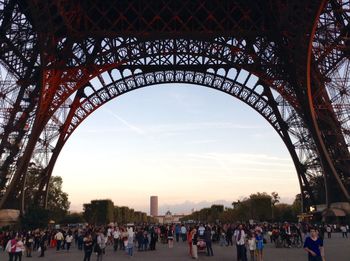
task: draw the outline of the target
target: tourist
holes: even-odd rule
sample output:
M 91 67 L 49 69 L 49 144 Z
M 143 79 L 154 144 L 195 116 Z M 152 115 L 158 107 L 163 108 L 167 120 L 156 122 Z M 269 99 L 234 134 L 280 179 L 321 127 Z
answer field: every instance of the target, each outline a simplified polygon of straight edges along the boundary
M 202 239 L 204 238 L 204 234 L 205 228 L 203 225 L 204 224 L 200 224 L 199 228 L 198 226 L 198 232 L 197 230 L 198 236 L 201 240 Z
M 256 241 L 256 245 L 257 261 L 263 261 L 263 250 L 264 246 L 263 239 L 262 231 L 258 229 L 256 231 L 256 235 L 255 239 Z
M 226 235 L 224 229 L 220 227 L 219 230 L 219 245 L 222 246 L 226 245 L 227 243 L 226 239 Z
M 133 256 L 134 239 L 134 233 L 132 228 L 129 228 L 128 231 L 127 249 L 128 253 L 129 256 Z
M 46 249 L 48 238 L 48 234 L 46 232 L 42 231 L 40 234 L 39 246 L 40 252 L 40 256 L 38 257 L 44 257 Z
M 198 259 L 198 251 L 197 247 L 198 239 L 198 234 L 196 229 L 195 228 L 191 231 L 192 245 L 192 249 L 191 254 L 192 252 L 192 258 L 194 259 Z
M 16 248 L 16 244 L 17 242 L 15 237 L 14 234 L 11 238 L 13 239 L 8 240 L 7 245 L 6 243 L 5 251 L 8 253 L 9 257 L 9 261 L 13 261 L 14 256 L 15 258 Z
M 192 231 L 193 230 L 189 229 L 187 235 L 187 240 L 189 248 L 189 256 L 192 257 L 193 257 L 192 250 L 192 235 L 193 237 L 192 232 Z
M 247 242 L 249 251 L 250 253 L 250 261 L 255 261 L 256 251 L 256 241 L 254 232 L 251 232 L 251 234 L 249 234 L 247 238 L 248 238 Z
M 69 251 L 71 246 L 71 244 L 73 240 L 72 232 L 70 231 L 68 231 L 66 238 L 65 236 L 66 247 L 67 251 Z
M 213 256 L 212 241 L 212 233 L 211 229 L 209 225 L 207 225 L 204 233 L 204 238 L 206 245 L 207 252 L 207 256 Z
M 324 253 L 323 240 L 319 237 L 317 232 L 315 228 L 311 228 L 310 231 L 310 236 L 305 239 L 304 246 L 305 251 L 308 253 L 308 260 L 311 261 L 320 261 L 324 260 Z
M 84 237 L 81 231 L 80 230 L 79 228 L 77 235 L 77 242 L 78 248 L 79 250 L 83 250 L 84 242 Z
M 113 233 L 113 229 L 110 225 L 107 229 L 107 240 L 106 245 L 112 245 L 113 238 L 112 231 Z
M 151 237 L 150 244 L 150 250 L 156 250 L 156 243 L 158 239 L 158 234 L 157 236 L 156 228 L 152 227 L 150 233 L 150 239 Z
M 62 246 L 62 242 L 64 239 L 63 233 L 59 230 L 58 230 L 54 237 L 57 242 L 56 251 L 59 251 L 60 250 Z
M 84 253 L 84 257 L 83 261 L 90 261 L 91 256 L 92 252 L 93 245 L 93 241 L 92 237 L 90 233 L 87 233 L 83 239 Z
M 230 246 L 229 245 L 233 246 L 233 242 L 232 240 L 233 234 L 233 230 L 230 225 L 229 225 L 226 230 L 226 246 Z
M 176 242 L 179 242 L 180 232 L 181 234 L 181 228 L 179 224 L 176 224 L 175 229 Z
M 331 237 L 332 229 L 330 225 L 327 225 L 326 228 L 327 236 L 329 240 Z
M 25 250 L 24 244 L 22 240 L 22 237 L 20 236 L 17 237 L 16 249 L 15 256 L 15 260 L 21 261 L 22 259 L 22 254 Z
M 137 249 L 138 247 L 138 251 L 143 251 L 143 240 L 144 240 L 143 236 L 143 232 L 142 228 L 141 228 L 137 229 L 137 230 L 135 234 L 135 237 L 136 241 L 138 244 Z
M 121 234 L 118 227 L 117 226 L 114 230 L 112 236 L 113 234 L 113 247 L 114 251 L 117 251 L 119 243 L 120 235 Z
M 148 233 L 145 229 L 142 234 L 142 250 L 146 251 L 148 250 L 149 240 Z
M 107 239 L 104 234 L 102 230 L 101 228 L 97 236 L 96 242 L 95 249 L 94 253 L 95 251 L 97 255 L 97 261 L 102 261 L 103 254 L 105 253 L 106 243 Z
M 167 229 L 167 234 L 168 246 L 169 248 L 173 248 L 173 238 L 174 240 L 173 235 L 173 231 L 171 226 L 168 226 Z
M 288 247 L 291 247 L 291 238 L 292 234 L 290 224 L 287 222 L 285 222 L 283 228 L 282 235 L 284 235 L 284 238 L 286 242 Z
M 342 233 L 342 237 L 344 238 L 348 238 L 347 231 L 347 229 L 345 225 L 341 225 L 340 229 Z
M 236 243 L 237 253 L 237 260 L 240 261 L 247 261 L 246 250 L 245 244 L 246 238 L 246 234 L 243 228 L 242 224 L 240 224 L 234 233 L 234 238 Z
M 128 244 L 128 233 L 124 227 L 121 234 L 122 240 L 121 239 L 122 245 L 122 250 L 126 250 L 124 251 L 128 252 L 127 246 Z
M 181 233 L 182 241 L 185 242 L 187 238 L 187 230 L 184 224 L 182 224 L 181 227 Z
M 25 241 L 26 257 L 32 257 L 32 250 L 34 239 L 33 235 L 32 235 L 31 231 L 28 231 L 27 235 L 26 233 Z
M 36 251 L 40 246 L 40 244 L 41 234 L 39 229 L 36 229 L 34 233 L 34 242 L 33 251 Z

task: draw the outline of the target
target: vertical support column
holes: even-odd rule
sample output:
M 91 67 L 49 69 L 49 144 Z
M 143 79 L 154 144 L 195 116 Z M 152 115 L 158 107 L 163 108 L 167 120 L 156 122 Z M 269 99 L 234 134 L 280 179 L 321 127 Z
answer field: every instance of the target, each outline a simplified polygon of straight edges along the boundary
M 315 204 L 315 200 L 310 187 L 309 182 L 305 174 L 305 168 L 303 167 L 295 150 L 295 146 L 293 144 L 289 135 L 288 130 L 289 126 L 287 124 L 283 119 L 278 108 L 275 100 L 272 94 L 270 89 L 265 87 L 264 92 L 270 102 L 270 105 L 273 109 L 278 121 L 281 128 L 281 132 L 279 133 L 287 148 L 292 158 L 295 167 L 297 172 L 298 180 L 300 188 L 302 200 L 301 203 L 302 204 L 301 209 L 302 212 L 307 212 L 308 210 L 309 204 L 306 200 L 305 194 L 305 190 L 307 191 L 310 197 L 311 204 Z
M 322 161 L 323 166 L 325 171 L 327 171 L 325 181 L 328 195 L 327 200 L 327 207 L 330 207 L 329 188 L 330 184 L 329 183 L 328 175 L 331 175 L 335 180 L 338 186 L 340 191 L 348 202 L 350 202 L 350 195 L 339 176 L 336 169 L 333 161 L 330 155 L 322 136 L 320 128 L 318 124 L 317 118 L 318 116 L 315 109 L 314 98 L 313 93 L 313 84 L 315 84 L 317 85 L 316 76 L 314 71 L 312 71 L 312 64 L 313 58 L 312 54 L 313 42 L 316 32 L 318 21 L 323 10 L 326 4 L 326 0 L 323 0 L 315 17 L 315 19 L 310 36 L 308 48 L 307 59 L 307 65 L 306 79 L 308 102 L 310 115 L 311 117 L 310 126 L 313 130 L 315 142 Z M 313 81 L 312 85 L 311 81 Z

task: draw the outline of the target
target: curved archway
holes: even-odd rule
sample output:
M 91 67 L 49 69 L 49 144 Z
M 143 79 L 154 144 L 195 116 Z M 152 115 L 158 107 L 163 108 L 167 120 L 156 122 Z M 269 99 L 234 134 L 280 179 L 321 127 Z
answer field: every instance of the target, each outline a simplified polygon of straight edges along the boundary
M 61 134 L 58 141 L 53 155 L 47 168 L 47 182 L 50 177 L 59 154 L 65 143 L 77 127 L 92 113 L 104 104 L 121 95 L 134 90 L 148 86 L 167 83 L 187 83 L 199 85 L 217 90 L 233 96 L 248 105 L 261 115 L 272 126 L 282 139 L 288 150 L 292 158 L 298 173 L 301 171 L 301 165 L 291 140 L 283 125 L 286 124 L 283 120 L 277 107 L 277 103 L 269 87 L 265 85 L 254 75 L 242 69 L 238 70 L 234 69 L 227 70 L 221 68 L 216 70 L 210 69 L 204 72 L 182 70 L 162 71 L 152 71 L 144 72 L 141 70 L 124 72 L 116 69 L 104 72 L 104 76 L 100 75 L 78 90 L 71 105 L 71 109 L 65 123 L 61 129 Z M 298 175 L 299 183 L 303 193 L 308 185 L 308 180 Z M 47 188 L 47 184 L 41 183 L 44 192 Z

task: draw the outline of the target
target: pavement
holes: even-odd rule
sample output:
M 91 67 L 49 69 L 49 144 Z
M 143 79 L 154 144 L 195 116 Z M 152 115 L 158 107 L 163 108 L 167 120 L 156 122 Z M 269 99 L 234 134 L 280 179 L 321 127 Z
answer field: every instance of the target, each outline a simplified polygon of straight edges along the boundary
M 103 257 L 103 261 L 127 260 L 154 261 L 181 261 L 192 260 L 188 255 L 188 247 L 187 243 L 180 242 L 178 243 L 174 242 L 174 248 L 170 249 L 166 244 L 157 243 L 157 250 L 142 252 L 134 251 L 134 256 L 131 257 L 127 256 L 125 252 L 121 251 L 114 252 L 111 246 L 107 246 L 106 253 Z M 345 239 L 341 238 L 340 234 L 334 234 L 332 239 L 325 239 L 325 245 L 326 261 L 350 261 L 350 239 Z M 272 244 L 267 243 L 264 250 L 264 261 L 307 261 L 307 254 L 302 248 L 298 249 L 294 248 L 289 249 L 283 248 L 276 249 Z M 83 260 L 83 252 L 74 247 L 68 252 L 64 250 L 56 252 L 56 249 L 49 249 L 45 254 L 45 258 L 38 258 L 39 253 L 34 253 L 32 258 L 28 258 L 24 256 L 22 260 L 27 260 L 72 261 L 76 261 Z M 221 247 L 217 244 L 213 244 L 214 257 L 207 257 L 204 252 L 198 254 L 199 260 L 226 261 L 224 260 L 236 261 L 236 250 L 235 246 Z M 1 251 L 0 254 L 0 261 L 7 261 L 8 257 L 7 254 Z M 92 254 L 91 261 L 96 261 L 96 255 Z

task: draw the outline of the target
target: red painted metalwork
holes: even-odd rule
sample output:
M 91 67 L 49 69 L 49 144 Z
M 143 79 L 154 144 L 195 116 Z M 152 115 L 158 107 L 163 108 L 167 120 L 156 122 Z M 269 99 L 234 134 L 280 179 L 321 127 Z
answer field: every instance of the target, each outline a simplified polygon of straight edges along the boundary
M 284 141 L 295 163 L 305 206 L 325 201 L 314 188 L 315 180 L 323 176 L 328 203 L 343 201 L 349 202 L 350 174 L 350 100 L 349 57 L 350 1 L 336 0 L 293 1 L 271 0 L 265 1 L 243 0 L 234 1 L 194 0 L 169 0 L 157 1 L 135 0 L 79 0 L 75 1 L 61 0 L 44 1 L 34 0 L 0 0 L 0 51 L 1 73 L 6 77 L 0 78 L 0 126 L 1 130 L 0 153 L 0 207 L 20 207 L 24 210 L 23 194 L 27 167 L 32 161 L 44 167 L 37 198 L 39 203 L 44 204 L 49 179 L 58 156 L 66 140 L 78 125 L 92 112 L 113 98 L 127 91 L 159 82 L 186 82 L 203 85 L 229 93 L 253 107 L 271 123 Z M 247 80 L 240 85 L 248 87 L 236 93 L 234 87 L 242 78 Z M 254 93 L 258 85 L 263 86 L 263 93 Z M 88 88 L 93 88 L 93 95 L 89 95 L 84 91 Z M 247 78 L 256 80 L 254 85 Z

